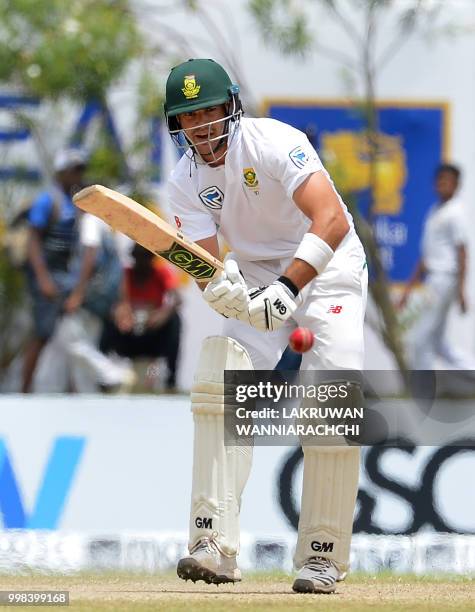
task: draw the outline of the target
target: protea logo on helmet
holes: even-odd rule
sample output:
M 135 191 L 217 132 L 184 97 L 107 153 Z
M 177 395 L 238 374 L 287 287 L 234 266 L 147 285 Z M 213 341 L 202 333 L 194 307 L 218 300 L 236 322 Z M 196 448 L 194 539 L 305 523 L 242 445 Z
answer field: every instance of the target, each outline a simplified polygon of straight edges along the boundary
M 200 90 L 201 86 L 196 84 L 195 75 L 188 75 L 184 77 L 184 86 L 182 89 L 184 96 L 189 99 L 197 98 Z

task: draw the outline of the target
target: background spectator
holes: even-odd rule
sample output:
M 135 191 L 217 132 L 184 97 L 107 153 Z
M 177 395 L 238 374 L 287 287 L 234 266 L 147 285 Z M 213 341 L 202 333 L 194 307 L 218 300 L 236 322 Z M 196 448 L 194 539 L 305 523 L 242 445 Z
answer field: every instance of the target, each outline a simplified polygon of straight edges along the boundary
M 128 360 L 107 356 L 99 350 L 98 345 L 103 323 L 109 316 L 112 308 L 119 300 L 123 276 L 123 268 L 118 256 L 115 241 L 115 236 L 110 227 L 98 218 L 89 214 L 81 214 L 79 221 L 79 234 L 80 252 L 78 282 L 64 304 L 64 312 L 57 334 L 58 343 L 69 359 L 72 370 L 72 378 L 76 391 L 96 391 L 98 387 L 107 392 L 121 392 L 130 391 L 136 380 L 134 371 Z
M 437 201 L 428 212 L 424 225 L 421 248 L 421 257 L 399 303 L 400 308 L 405 306 L 415 285 L 424 280 L 425 295 L 419 318 L 415 321 L 409 341 L 409 361 L 413 369 L 429 370 L 435 368 L 435 357 L 441 357 L 454 369 L 471 370 L 475 365 L 475 360 L 469 355 L 464 355 L 453 342 L 448 341 L 444 334 L 451 305 L 457 303 L 463 315 L 467 309 L 465 290 L 467 247 L 467 217 L 465 209 L 457 194 L 459 188 L 461 173 L 458 167 L 448 164 L 442 164 L 436 169 L 434 185 L 437 196 Z
M 139 245 L 135 245 L 132 255 L 134 261 L 133 266 L 125 270 L 123 296 L 114 309 L 113 317 L 105 326 L 100 348 L 104 352 L 114 351 L 121 356 L 132 358 L 148 357 L 152 358 L 165 357 L 167 365 L 166 389 L 175 390 L 177 361 L 179 349 L 181 324 L 178 310 L 180 299 L 177 290 L 177 277 L 175 272 L 165 264 L 156 262 L 155 256 Z
M 66 300 L 75 286 L 76 277 L 71 265 L 77 241 L 76 220 L 77 210 L 72 201 L 72 195 L 83 186 L 83 179 L 86 168 L 86 155 L 78 149 L 67 149 L 57 154 L 54 162 L 55 178 L 56 183 L 47 190 L 39 194 L 32 204 L 28 217 L 30 228 L 28 248 L 27 283 L 32 301 L 33 335 L 25 351 L 22 386 L 23 393 L 30 392 L 37 362 L 41 352 L 52 335 Z

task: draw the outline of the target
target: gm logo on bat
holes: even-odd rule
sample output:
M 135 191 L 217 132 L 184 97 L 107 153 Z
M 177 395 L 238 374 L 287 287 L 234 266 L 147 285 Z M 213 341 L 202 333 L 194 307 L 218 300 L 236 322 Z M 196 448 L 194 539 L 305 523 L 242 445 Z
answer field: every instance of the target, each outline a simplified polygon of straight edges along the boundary
M 216 268 L 210 264 L 194 254 L 183 246 L 178 243 L 174 242 L 171 247 L 171 248 L 165 251 L 157 251 L 157 254 L 166 259 L 176 266 L 184 270 L 194 278 L 199 279 L 203 279 L 212 278 L 216 272 Z
M 5 529 L 56 529 L 58 525 L 65 504 L 72 487 L 76 471 L 85 447 L 85 437 L 60 436 L 55 439 L 42 476 L 35 501 L 31 509 L 26 508 L 9 450 L 6 445 L 4 440 L 0 438 L 0 515 Z

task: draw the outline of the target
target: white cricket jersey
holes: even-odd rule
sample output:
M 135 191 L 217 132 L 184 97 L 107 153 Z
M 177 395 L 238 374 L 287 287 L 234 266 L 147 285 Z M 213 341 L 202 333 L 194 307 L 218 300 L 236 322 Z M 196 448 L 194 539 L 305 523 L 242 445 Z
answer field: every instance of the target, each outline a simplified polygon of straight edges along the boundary
M 284 123 L 268 118 L 251 119 L 243 118 L 229 145 L 224 164 L 214 168 L 204 164 L 196 164 L 186 156 L 182 157 L 171 175 L 169 186 L 170 206 L 176 221 L 184 235 L 194 241 L 213 236 L 218 230 L 240 260 L 255 261 L 292 258 L 311 222 L 293 201 L 293 195 L 298 186 L 312 173 L 321 171 L 328 175 L 317 154 L 304 133 Z M 352 219 L 343 201 L 339 198 L 350 225 L 350 231 L 336 251 L 360 244 L 354 229 Z
M 467 219 L 463 205 L 458 198 L 453 198 L 442 205 L 436 205 L 431 208 L 426 218 L 424 226 L 422 242 L 422 256 L 425 266 L 429 272 L 441 272 L 456 273 L 458 269 L 458 262 L 457 247 L 467 243 L 466 229 Z

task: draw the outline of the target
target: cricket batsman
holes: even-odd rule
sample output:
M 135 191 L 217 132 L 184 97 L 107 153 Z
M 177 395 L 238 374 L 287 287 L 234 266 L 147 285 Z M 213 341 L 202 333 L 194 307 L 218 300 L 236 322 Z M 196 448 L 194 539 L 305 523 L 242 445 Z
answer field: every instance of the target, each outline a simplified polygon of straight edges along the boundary
M 303 357 L 302 370 L 361 370 L 363 366 L 363 326 L 367 289 L 365 254 L 348 211 L 311 144 L 302 132 L 276 120 L 244 118 L 238 87 L 219 64 L 210 59 L 192 59 L 173 68 L 167 80 L 165 110 L 168 128 L 175 143 L 185 151 L 169 179 L 169 195 L 171 208 L 181 232 L 219 258 L 218 230 L 233 251 L 225 259 L 225 270 L 221 277 L 201 287 L 209 306 L 224 316 L 223 335 L 204 339 L 191 394 L 195 430 L 189 548 L 189 555 L 179 561 L 177 571 L 180 578 L 216 583 L 240 581 L 241 575 L 236 560 L 239 548 L 239 519 L 241 496 L 251 468 L 252 447 L 225 446 L 223 419 L 225 409 L 224 370 L 272 370 L 281 358 L 291 332 L 298 326 L 310 328 L 318 340 Z M 359 448 L 347 446 L 305 446 L 301 508 L 294 562 L 298 573 L 292 588 L 298 592 L 332 592 L 347 571 L 359 472 Z

